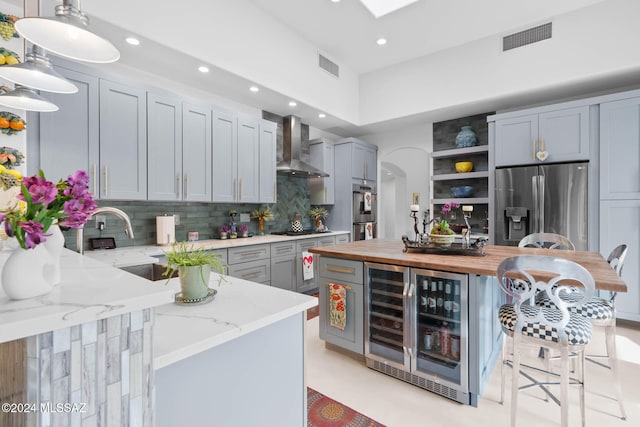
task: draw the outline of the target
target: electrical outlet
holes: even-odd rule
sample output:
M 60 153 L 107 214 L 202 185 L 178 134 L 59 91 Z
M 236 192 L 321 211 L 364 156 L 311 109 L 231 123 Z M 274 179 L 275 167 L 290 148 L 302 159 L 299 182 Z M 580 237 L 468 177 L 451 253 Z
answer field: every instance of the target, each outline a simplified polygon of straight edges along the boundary
M 238 220 L 242 223 L 246 222 L 250 222 L 250 214 L 248 213 L 240 213 L 240 220 Z
M 174 214 L 174 221 L 175 225 L 180 225 L 180 215 L 178 214 Z
M 106 216 L 104 215 L 97 215 L 94 217 L 95 221 L 95 225 L 96 229 L 102 230 L 106 229 Z

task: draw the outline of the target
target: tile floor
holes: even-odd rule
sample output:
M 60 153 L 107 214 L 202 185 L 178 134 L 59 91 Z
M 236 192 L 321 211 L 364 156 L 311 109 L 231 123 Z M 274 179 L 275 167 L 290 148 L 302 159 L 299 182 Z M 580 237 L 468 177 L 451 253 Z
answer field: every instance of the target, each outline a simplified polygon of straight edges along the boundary
M 499 404 L 500 390 L 500 371 L 498 365 L 494 370 L 477 408 L 458 403 L 367 368 L 364 363 L 326 348 L 318 336 L 318 317 L 306 321 L 306 371 L 307 385 L 330 397 L 343 403 L 389 427 L 509 426 L 510 399 L 507 394 L 504 405 Z M 610 371 L 587 362 L 586 410 L 587 426 L 592 427 L 630 427 L 640 425 L 640 326 L 618 326 L 618 347 L 627 416 L 627 421 L 620 420 L 616 401 L 607 397 L 613 395 Z M 518 427 L 559 426 L 560 409 L 553 401 L 545 402 L 539 390 L 531 389 L 520 392 L 518 411 Z M 577 388 L 571 388 L 570 426 L 580 426 L 580 420 Z M 594 328 L 594 338 L 590 346 L 594 352 L 604 347 L 602 328 Z M 506 380 L 510 385 L 510 372 Z

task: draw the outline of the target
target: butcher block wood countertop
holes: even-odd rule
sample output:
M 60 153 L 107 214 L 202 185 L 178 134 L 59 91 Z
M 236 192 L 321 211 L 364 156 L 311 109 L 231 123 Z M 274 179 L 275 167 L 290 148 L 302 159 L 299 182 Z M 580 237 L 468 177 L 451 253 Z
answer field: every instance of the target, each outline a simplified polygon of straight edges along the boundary
M 595 280 L 597 289 L 620 292 L 627 292 L 627 286 L 618 276 L 601 255 L 595 252 L 556 250 L 489 245 L 484 247 L 485 256 L 440 255 L 403 252 L 404 244 L 399 240 L 371 239 L 324 247 L 312 248 L 308 251 L 313 253 L 330 257 L 388 264 L 452 272 L 474 274 L 488 276 L 495 276 L 497 268 L 501 261 L 511 256 L 524 255 L 534 255 L 553 256 L 573 261 L 583 266 L 590 271 Z

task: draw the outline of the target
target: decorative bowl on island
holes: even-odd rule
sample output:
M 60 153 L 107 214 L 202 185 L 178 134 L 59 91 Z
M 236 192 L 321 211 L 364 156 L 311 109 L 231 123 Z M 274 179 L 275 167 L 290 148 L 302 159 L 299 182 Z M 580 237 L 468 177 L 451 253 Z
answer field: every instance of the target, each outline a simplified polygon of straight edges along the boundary
M 465 173 L 470 172 L 473 168 L 473 162 L 467 161 L 463 161 L 465 162 L 456 162 L 455 164 L 455 168 L 458 173 Z
M 451 192 L 455 198 L 466 198 L 472 196 L 473 192 L 473 187 L 471 186 L 460 186 L 456 187 L 452 187 L 450 188 Z

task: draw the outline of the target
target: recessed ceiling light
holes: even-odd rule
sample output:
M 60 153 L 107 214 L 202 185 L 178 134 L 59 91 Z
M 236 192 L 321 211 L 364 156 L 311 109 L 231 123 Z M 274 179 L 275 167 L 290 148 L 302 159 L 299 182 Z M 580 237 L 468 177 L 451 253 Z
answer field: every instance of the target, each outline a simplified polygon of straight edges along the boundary
M 381 38 L 377 39 L 376 43 L 381 46 L 386 44 L 387 42 L 388 41 L 384 38 Z
M 327 115 L 323 113 L 319 113 L 318 116 L 320 118 L 325 118 L 326 116 Z
M 340 0 L 331 0 L 331 2 L 336 3 L 340 2 Z
M 258 92 L 259 90 L 260 89 L 256 86 L 251 86 L 249 90 L 252 92 Z
M 136 38 L 132 37 L 127 37 L 125 40 L 128 44 L 136 46 L 140 45 L 140 41 Z
M 208 67 L 206 66 L 199 66 L 198 69 L 201 73 L 208 73 L 210 71 Z
M 297 103 L 294 101 L 290 101 L 288 105 L 291 107 L 293 107 L 297 106 Z

